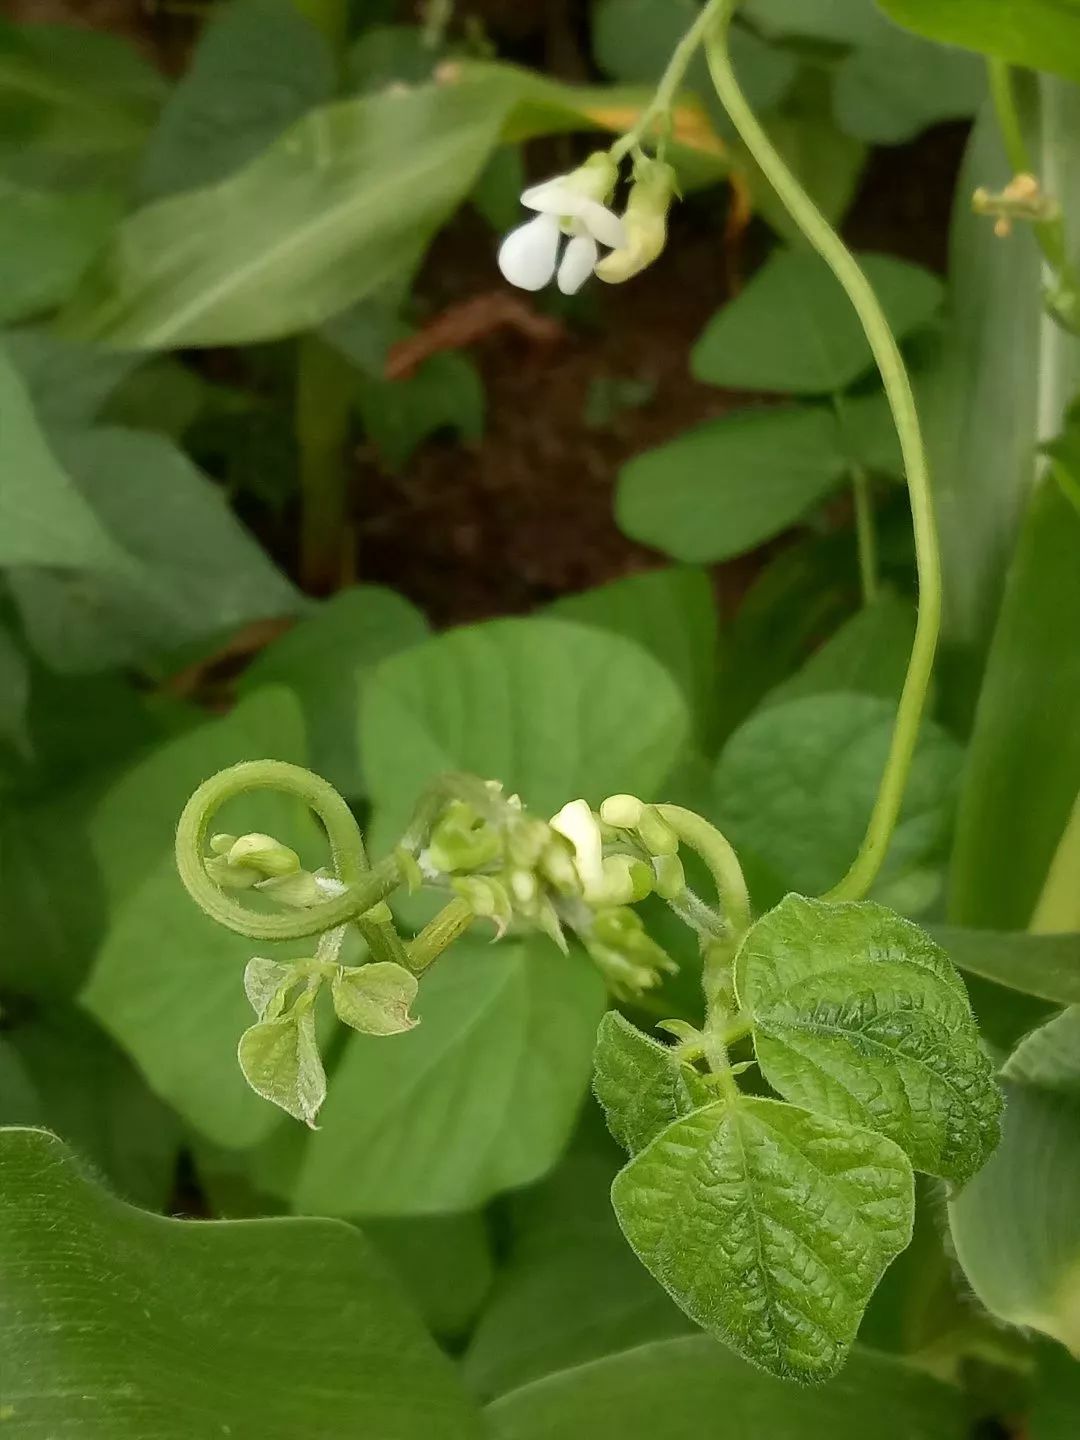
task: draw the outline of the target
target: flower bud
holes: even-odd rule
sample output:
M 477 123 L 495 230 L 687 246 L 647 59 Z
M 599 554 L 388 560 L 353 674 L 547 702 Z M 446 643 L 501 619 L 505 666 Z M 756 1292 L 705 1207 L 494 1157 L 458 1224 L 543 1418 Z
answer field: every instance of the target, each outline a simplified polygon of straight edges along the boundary
M 497 831 L 483 821 L 471 807 L 464 802 L 454 801 L 433 829 L 426 855 L 432 867 L 439 872 L 472 871 L 489 864 L 501 855 L 502 843 Z
M 668 211 L 676 189 L 676 176 L 672 167 L 661 161 L 642 156 L 634 164 L 634 180 L 622 219 L 627 243 L 612 252 L 595 266 L 595 273 L 600 279 L 609 283 L 622 283 L 638 274 L 657 259 L 666 245 Z
M 298 872 L 301 868 L 299 856 L 290 848 L 282 844 L 269 835 L 258 833 L 251 833 L 235 839 L 224 857 L 230 866 L 249 869 L 266 878 L 277 878 Z M 221 842 L 227 837 L 217 837 Z
M 673 856 L 677 853 L 679 846 L 678 838 L 674 830 L 663 820 L 655 806 L 645 806 L 636 826 L 638 834 L 644 846 L 652 856 L 663 855 Z
M 683 865 L 677 855 L 658 855 L 653 857 L 652 863 L 654 875 L 656 893 L 665 900 L 672 900 L 682 894 L 686 888 L 686 879 Z
M 603 801 L 600 807 L 600 817 L 607 824 L 617 828 L 632 829 L 636 826 L 645 807 L 637 797 L 626 794 L 617 794 L 609 797 Z
M 452 889 L 461 897 L 477 917 L 492 920 L 500 937 L 505 933 L 513 917 L 510 895 L 502 882 L 492 877 L 471 875 L 454 878 L 451 882 Z
M 591 902 L 602 901 L 604 897 L 604 881 L 602 847 L 602 838 L 598 821 L 585 799 L 577 799 L 566 804 L 550 821 L 551 828 L 569 840 L 574 849 L 574 863 L 585 899 Z
M 645 898 L 653 889 L 653 874 L 651 869 L 641 861 L 626 855 L 613 855 L 603 859 L 605 896 L 608 903 L 619 906 L 632 904 Z

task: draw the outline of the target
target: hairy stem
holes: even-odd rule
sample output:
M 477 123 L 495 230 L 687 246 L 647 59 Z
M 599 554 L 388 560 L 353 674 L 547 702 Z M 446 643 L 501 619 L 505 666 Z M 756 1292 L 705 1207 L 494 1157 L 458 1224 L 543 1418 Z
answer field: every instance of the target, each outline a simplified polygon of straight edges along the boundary
M 919 583 L 919 606 L 915 637 L 885 768 L 862 845 L 849 871 L 828 895 L 834 899 L 859 899 L 866 894 L 882 866 L 899 813 L 911 766 L 930 681 L 940 628 L 942 586 L 939 550 L 928 465 L 912 389 L 901 354 L 875 293 L 855 260 L 785 164 L 751 110 L 736 80 L 727 45 L 729 26 L 738 0 L 722 0 L 711 12 L 712 23 L 705 36 L 706 54 L 715 89 L 742 141 L 807 240 L 829 266 L 845 290 L 861 322 L 879 369 L 901 445 L 911 505 Z

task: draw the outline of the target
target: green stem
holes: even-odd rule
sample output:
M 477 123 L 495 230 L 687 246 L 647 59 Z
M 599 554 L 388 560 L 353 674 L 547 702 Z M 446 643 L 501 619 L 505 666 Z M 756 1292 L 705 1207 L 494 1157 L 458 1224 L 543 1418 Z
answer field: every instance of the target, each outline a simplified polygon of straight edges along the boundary
M 709 26 L 715 17 L 723 0 L 709 0 L 677 45 L 659 82 L 653 97 L 635 125 L 612 146 L 609 153 L 617 163 L 635 149 L 657 119 L 669 123 L 672 106 L 688 67 L 702 43 Z
M 1037 174 L 1024 134 L 1016 93 L 1013 70 L 1005 61 L 991 58 L 988 62 L 990 91 L 1009 166 L 1015 174 Z M 1063 220 L 1058 218 L 1032 222 L 1032 228 L 1047 263 L 1064 284 L 1071 282 Z
M 707 60 L 717 93 L 745 146 L 808 241 L 829 266 L 845 290 L 859 318 L 879 368 L 901 446 L 911 504 L 919 585 L 919 605 L 915 637 L 884 771 L 863 843 L 849 871 L 828 895 L 834 899 L 860 899 L 866 894 L 882 866 L 898 817 L 911 766 L 930 681 L 940 628 L 942 586 L 939 550 L 928 466 L 912 389 L 901 354 L 874 291 L 855 260 L 785 164 L 751 110 L 737 82 L 727 48 L 728 29 L 738 0 L 722 0 L 712 13 L 714 24 L 705 39 Z
M 872 494 L 869 478 L 864 468 L 857 464 L 852 466 L 850 471 L 853 490 L 860 580 L 864 606 L 875 604 L 879 589 L 877 544 Z
M 302 508 L 299 571 L 302 586 L 313 594 L 327 594 L 339 589 L 346 571 L 345 550 L 348 476 L 346 452 L 355 379 L 347 361 L 317 335 L 309 333 L 299 340 L 297 362 L 296 415 Z
M 369 871 L 363 840 L 351 811 L 334 788 L 304 768 L 278 761 L 264 760 L 240 763 L 222 771 L 203 783 L 188 800 L 177 826 L 175 854 L 180 877 L 191 896 L 211 918 L 235 932 L 255 939 L 286 940 L 311 937 L 358 919 L 402 883 L 399 862 L 392 855 Z M 281 790 L 303 801 L 320 817 L 329 838 L 336 875 L 348 888 L 347 893 L 295 914 L 265 915 L 254 913 L 220 890 L 205 871 L 204 856 L 214 816 L 226 802 L 250 791 L 267 789 Z
M 727 925 L 727 933 L 738 943 L 752 922 L 748 888 L 734 848 L 719 830 L 698 814 L 678 805 L 663 803 L 655 807 L 661 817 L 684 843 L 697 853 L 707 866 L 713 879 Z
M 469 928 L 475 918 L 473 912 L 463 899 L 452 900 L 420 932 L 407 947 L 407 967 L 417 975 L 424 971 Z

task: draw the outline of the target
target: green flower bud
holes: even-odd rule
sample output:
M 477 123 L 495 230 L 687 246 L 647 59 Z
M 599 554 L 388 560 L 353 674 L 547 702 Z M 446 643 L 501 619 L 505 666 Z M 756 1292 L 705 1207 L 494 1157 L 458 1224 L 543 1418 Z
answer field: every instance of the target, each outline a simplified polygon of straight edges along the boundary
M 225 857 L 230 865 L 249 869 L 266 878 L 277 878 L 298 872 L 301 867 L 299 856 L 290 848 L 282 844 L 271 836 L 259 833 L 252 833 L 240 837 L 233 842 Z M 222 840 L 226 837 L 217 837 Z
M 214 856 L 224 856 L 237 841 L 237 836 L 221 833 L 211 837 L 209 843 L 209 849 Z
M 651 868 L 639 860 L 627 855 L 612 855 L 604 858 L 603 863 L 605 891 L 607 902 L 614 905 L 628 905 L 644 899 L 653 889 L 653 874 Z
M 655 889 L 657 894 L 666 900 L 672 900 L 682 894 L 686 888 L 686 880 L 684 868 L 681 861 L 677 855 L 655 855 L 652 862 L 655 879 Z
M 609 797 L 603 801 L 600 807 L 600 817 L 606 824 L 623 829 L 634 829 L 637 825 L 645 806 L 637 797 L 627 794 L 618 794 Z
M 642 156 L 634 164 L 634 181 L 622 219 L 626 240 L 625 245 L 613 251 L 595 266 L 595 273 L 600 279 L 609 283 L 622 283 L 637 275 L 657 259 L 666 245 L 668 212 L 677 187 L 674 169 L 663 162 Z
M 561 837 L 547 845 L 539 858 L 538 867 L 543 876 L 557 892 L 563 895 L 577 895 L 581 893 L 582 885 L 573 854 Z
M 427 852 L 428 859 L 435 870 L 445 873 L 476 870 L 501 857 L 502 841 L 497 831 L 483 821 L 471 807 L 463 802 L 454 801 L 433 830 Z
M 551 840 L 551 829 L 544 821 L 530 817 L 523 817 L 511 822 L 506 828 L 506 852 L 508 860 L 515 866 L 531 870 L 538 862 L 542 853 Z
M 480 876 L 464 876 L 454 878 L 451 882 L 451 887 L 466 903 L 478 918 L 491 919 L 495 924 L 498 936 L 505 934 L 513 917 L 513 910 L 510 896 L 504 884 L 494 877 Z
M 346 888 L 342 882 L 322 874 L 307 872 L 302 870 L 293 874 L 272 878 L 259 882 L 257 889 L 276 902 L 291 908 L 310 908 L 345 893 Z
M 649 805 L 644 807 L 636 826 L 637 832 L 643 844 L 651 855 L 676 855 L 680 844 L 676 833 L 662 818 L 655 806 Z
M 258 873 L 253 869 L 230 865 L 225 856 L 212 856 L 204 859 L 204 867 L 208 876 L 222 890 L 244 890 L 256 885 L 259 879 Z
M 401 846 L 394 852 L 398 862 L 409 893 L 415 893 L 423 886 L 423 873 L 415 857 Z

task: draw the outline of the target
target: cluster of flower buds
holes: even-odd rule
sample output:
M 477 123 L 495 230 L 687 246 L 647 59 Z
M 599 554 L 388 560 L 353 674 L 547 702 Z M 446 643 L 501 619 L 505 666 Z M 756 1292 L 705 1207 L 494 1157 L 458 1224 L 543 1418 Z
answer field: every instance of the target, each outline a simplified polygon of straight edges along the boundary
M 313 872 L 305 871 L 295 851 L 267 834 L 251 833 L 239 837 L 228 834 L 215 834 L 208 843 L 211 853 L 204 862 L 207 873 L 221 889 L 237 891 L 251 889 L 286 907 L 306 909 L 344 893 L 345 887 L 323 869 Z
M 563 294 L 576 294 L 592 273 L 608 283 L 622 283 L 640 272 L 660 255 L 666 242 L 668 211 L 676 191 L 676 174 L 670 165 L 639 152 L 635 158 L 626 204 L 620 217 L 610 208 L 620 181 L 620 163 L 607 151 L 597 151 L 574 171 L 527 188 L 521 195 L 522 206 L 536 212 L 535 217 L 506 235 L 498 253 L 499 268 L 510 283 L 528 291 L 539 291 L 554 278 Z

